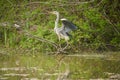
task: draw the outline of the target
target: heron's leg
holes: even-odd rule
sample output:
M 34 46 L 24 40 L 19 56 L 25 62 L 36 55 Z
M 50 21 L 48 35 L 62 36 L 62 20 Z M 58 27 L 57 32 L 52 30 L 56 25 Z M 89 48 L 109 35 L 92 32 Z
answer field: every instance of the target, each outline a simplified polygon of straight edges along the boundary
M 60 41 L 60 36 L 58 35 L 59 43 Z
M 60 35 L 58 35 L 59 42 L 59 46 L 61 50 L 60 38 Z
M 69 46 L 69 42 L 67 41 L 65 42 L 67 43 L 66 46 L 62 49 L 64 50 Z

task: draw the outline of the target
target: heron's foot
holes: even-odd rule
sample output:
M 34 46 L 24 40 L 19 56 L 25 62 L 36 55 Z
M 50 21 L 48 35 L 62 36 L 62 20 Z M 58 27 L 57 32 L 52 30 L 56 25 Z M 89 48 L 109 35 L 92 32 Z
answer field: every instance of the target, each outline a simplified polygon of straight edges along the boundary
M 63 50 L 67 49 L 68 45 L 67 45 L 63 48 L 61 49 Z
M 57 50 L 56 55 L 60 53 L 67 53 L 65 50 L 67 49 L 69 45 L 67 41 L 67 45 L 64 47 L 61 46 L 61 44 L 59 44 Z
M 59 44 L 59 49 L 62 49 L 61 44 Z
M 61 52 L 62 52 L 66 49 L 68 49 L 66 48 L 70 45 L 67 44 L 64 48 L 60 47 L 59 50 Z

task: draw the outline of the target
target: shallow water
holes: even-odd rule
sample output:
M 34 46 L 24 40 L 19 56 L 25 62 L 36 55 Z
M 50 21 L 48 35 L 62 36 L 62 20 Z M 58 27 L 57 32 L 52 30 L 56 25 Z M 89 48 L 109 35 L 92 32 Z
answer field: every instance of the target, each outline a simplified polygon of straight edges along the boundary
M 108 55 L 102 54 L 84 54 L 78 55 L 80 54 L 72 55 L 55 55 L 57 56 L 41 54 L 32 55 L 26 54 L 28 55 L 20 54 L 0 54 L 0 80 L 60 80 L 65 79 L 70 80 L 74 80 L 99 79 L 112 79 L 119 80 L 120 78 L 120 64 L 119 53 L 114 53 L 116 54 L 106 54 Z

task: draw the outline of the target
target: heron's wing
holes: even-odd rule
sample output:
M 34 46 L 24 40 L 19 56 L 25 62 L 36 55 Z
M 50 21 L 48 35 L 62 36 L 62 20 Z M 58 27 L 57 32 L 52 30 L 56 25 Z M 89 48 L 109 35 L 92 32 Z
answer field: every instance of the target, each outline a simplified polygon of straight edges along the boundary
M 67 32 L 69 32 L 73 30 L 76 30 L 77 28 L 74 24 L 69 21 L 65 19 L 61 19 L 63 26 L 62 28 Z

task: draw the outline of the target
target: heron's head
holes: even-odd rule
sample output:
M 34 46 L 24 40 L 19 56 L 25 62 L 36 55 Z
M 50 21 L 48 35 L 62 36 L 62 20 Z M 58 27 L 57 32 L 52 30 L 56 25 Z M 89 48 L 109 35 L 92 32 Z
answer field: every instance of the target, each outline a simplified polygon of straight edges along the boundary
M 56 11 L 53 11 L 49 13 L 55 14 L 59 14 L 60 13 Z

